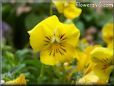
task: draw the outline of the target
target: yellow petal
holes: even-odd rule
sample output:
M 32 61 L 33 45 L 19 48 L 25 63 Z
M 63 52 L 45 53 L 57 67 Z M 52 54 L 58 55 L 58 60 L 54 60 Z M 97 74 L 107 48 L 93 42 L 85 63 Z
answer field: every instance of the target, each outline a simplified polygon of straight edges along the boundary
M 97 45 L 93 45 L 95 46 L 89 46 L 84 49 L 84 51 L 78 50 L 77 51 L 77 55 L 79 56 L 76 56 L 78 61 L 77 66 L 77 70 L 82 71 L 88 71 L 86 72 L 90 71 L 91 68 L 93 64 L 91 61 L 90 54 L 93 49 L 99 46 Z M 89 67 L 89 68 L 88 69 L 88 67 Z
M 91 61 L 90 62 L 88 65 L 88 66 L 84 71 L 84 75 L 88 74 L 89 73 L 93 70 L 93 68 L 96 64 Z
M 105 72 L 101 72 L 101 70 L 96 73 L 96 71 L 92 70 L 94 71 L 92 71 L 86 75 L 79 79 L 80 80 L 76 83 L 81 84 L 89 84 L 87 85 L 94 84 L 98 84 L 103 85 L 108 83 L 109 75 L 109 73 L 107 76 L 107 72 L 105 75 Z M 99 71 L 98 67 L 97 68 Z
M 94 71 L 92 71 L 86 75 L 79 79 L 80 80 L 76 83 L 81 84 L 85 84 L 89 85 L 94 84 L 98 84 L 103 85 L 108 83 L 109 75 L 108 75 L 103 72 L 99 71 L 96 73 L 96 71 L 92 70 Z M 98 67 L 97 66 L 97 68 L 98 68 Z M 99 77 L 99 75 L 100 75 L 100 76 Z
M 27 84 L 26 81 L 24 73 L 23 75 L 22 73 L 19 77 L 13 80 L 9 81 L 8 81 L 4 84 L 11 85 L 16 85 L 14 84 L 21 85 L 26 85 Z
M 109 78 L 111 72 L 114 67 L 114 62 L 113 53 L 111 49 L 100 47 L 96 47 L 96 48 L 92 50 L 91 54 L 91 58 L 94 63 L 92 63 L 93 65 L 90 64 L 86 71 L 85 72 L 85 76 L 81 79 L 79 81 L 80 83 L 87 84 L 93 84 L 91 83 L 100 84 L 106 84 L 108 82 Z M 92 65 L 92 69 L 90 68 L 91 72 L 87 73 L 89 68 L 90 67 L 91 67 Z M 96 78 L 96 79 L 93 78 L 97 77 Z
M 49 48 L 45 49 L 42 50 L 40 54 L 40 58 L 41 62 L 47 65 L 55 65 L 62 62 L 69 61 L 72 59 L 75 53 L 75 48 L 69 45 L 64 45 L 65 47 L 65 52 L 61 51 L 61 48 L 60 50 L 59 48 L 60 52 L 57 50 L 55 49 L 57 48 L 53 49 Z M 55 47 L 56 47 L 56 46 L 55 45 Z
M 98 47 L 94 49 L 91 53 L 92 61 L 96 63 L 108 64 L 112 64 L 113 54 L 113 50 L 106 48 L 100 47 Z
M 65 17 L 67 17 L 69 19 L 73 19 L 79 16 L 80 15 L 82 10 L 81 9 L 76 7 L 76 0 L 70 0 L 72 1 L 68 0 L 52 0 L 52 1 L 55 5 L 59 13 L 63 13 Z
M 43 47 L 45 43 L 44 40 L 45 36 L 51 36 L 55 28 L 59 25 L 59 21 L 57 17 L 56 16 L 53 16 L 49 17 L 44 20 L 38 24 L 30 31 L 28 31 L 28 32 L 30 36 L 30 44 L 34 51 L 36 52 L 40 51 Z
M 58 30 L 56 34 L 59 36 L 61 34 L 65 34 L 66 40 L 65 38 L 65 43 L 68 44 L 72 45 L 72 46 L 76 47 L 78 43 L 80 35 L 80 32 L 78 28 L 73 24 L 64 24 L 60 23 L 62 24 L 58 26 Z
M 111 49 L 114 49 L 114 47 L 113 42 L 110 43 L 106 46 Z
M 45 64 L 48 65 L 54 65 L 59 63 L 59 61 L 55 58 L 52 56 L 50 56 L 48 50 L 43 50 L 42 52 L 41 50 L 40 57 L 40 61 Z
M 74 4 L 70 4 L 64 8 L 64 16 L 68 18 L 69 19 L 73 19 L 79 16 L 80 16 L 80 15 L 82 11 L 79 7 L 78 9 Z
M 65 6 L 70 5 L 68 4 L 72 4 L 76 5 L 76 1 L 74 0 L 69 1 L 71 0 L 52 0 L 52 1 L 57 9 L 59 13 L 63 13 Z
M 97 64 L 95 66 L 93 69 L 93 70 L 98 77 L 100 77 L 100 81 L 104 83 L 107 83 L 111 72 L 114 67 L 114 61 L 113 54 L 113 50 L 111 49 L 100 47 L 98 47 L 94 49 L 91 54 L 92 58 L 92 61 Z
M 98 77 L 100 77 L 101 81 L 104 83 L 108 83 L 109 77 L 110 77 L 110 73 L 111 73 L 114 67 L 112 64 L 112 66 L 108 66 L 101 64 L 97 64 L 93 69 L 93 70 Z
M 66 0 L 61 0 L 63 1 L 59 0 L 52 0 L 52 1 L 57 9 L 59 13 L 63 13 L 64 5 L 64 4 Z
M 90 45 L 88 46 L 84 49 L 84 51 L 85 53 L 90 55 L 91 51 L 98 47 L 101 47 L 101 45 L 93 45 L 95 46 Z
M 94 84 L 98 84 L 99 81 L 99 77 L 95 75 L 93 71 L 88 74 L 79 79 L 80 80 L 76 83 L 79 84 L 84 84 L 89 85 Z
M 76 60 L 78 60 L 76 69 L 79 71 L 83 71 L 87 62 L 88 58 L 87 60 L 87 55 L 83 52 L 78 50 L 77 52 L 78 56 L 77 57 L 78 59 Z
M 107 43 L 109 43 L 113 41 L 114 41 L 114 37 L 113 39 L 114 35 L 113 33 L 114 29 L 114 26 L 113 28 L 114 24 L 114 23 L 108 23 L 103 27 L 102 32 L 103 40 Z

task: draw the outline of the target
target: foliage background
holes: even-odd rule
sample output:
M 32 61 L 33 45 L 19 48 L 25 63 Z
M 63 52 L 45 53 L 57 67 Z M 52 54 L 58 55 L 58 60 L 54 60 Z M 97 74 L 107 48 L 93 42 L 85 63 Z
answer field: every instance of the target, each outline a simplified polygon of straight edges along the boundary
M 64 84 L 68 83 L 69 84 L 74 83 L 74 80 L 77 79 L 80 74 L 74 73 L 71 79 L 69 80 L 67 76 L 69 72 L 69 71 L 66 70 L 61 68 L 59 69 L 58 69 L 54 67 L 43 65 L 39 60 L 39 53 L 33 53 L 31 48 L 29 44 L 29 36 L 27 32 L 27 31 L 32 29 L 34 26 L 45 18 L 49 16 L 51 11 L 50 8 L 51 3 L 44 2 L 36 3 L 25 2 L 21 3 L 9 2 L 5 2 L 7 3 L 2 3 L 2 24 L 0 21 L 0 26 L 2 25 L 2 35 L 2 41 L 0 42 L 2 46 L 2 79 L 6 81 L 16 78 L 20 73 L 24 73 L 26 76 L 27 81 L 28 79 L 28 84 L 44 84 L 42 83 L 49 84 L 59 84 L 63 83 Z M 105 46 L 105 44 L 101 36 L 101 30 L 102 28 L 107 22 L 112 21 L 113 17 L 112 14 L 113 9 L 111 8 L 103 8 L 81 7 L 82 11 L 81 16 L 73 20 L 74 24 L 79 28 L 81 32 L 81 36 L 80 39 L 85 38 L 87 39 L 90 44 L 103 44 L 101 45 Z M 65 21 L 65 17 L 61 14 L 60 15 L 54 7 L 52 10 L 53 14 L 56 14 L 60 20 L 61 22 Z M 114 72 L 113 72 L 110 79 L 109 84 L 114 84 Z M 74 68 L 74 64 L 72 62 L 72 69 Z

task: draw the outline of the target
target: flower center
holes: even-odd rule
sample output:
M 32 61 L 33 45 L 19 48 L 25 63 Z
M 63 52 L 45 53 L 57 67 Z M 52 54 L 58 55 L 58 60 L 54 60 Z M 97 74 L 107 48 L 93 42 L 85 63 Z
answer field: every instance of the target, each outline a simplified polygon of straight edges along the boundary
M 60 43 L 60 42 L 59 38 L 56 38 L 55 36 L 51 39 L 51 43 L 55 44 Z
M 43 41 L 45 41 L 45 45 L 47 45 L 51 43 L 52 44 L 57 44 L 65 42 L 65 40 L 68 38 L 64 35 L 66 34 L 62 34 L 58 36 L 55 36 L 55 33 L 52 37 L 48 36 L 45 36 L 45 40 Z
M 49 50 L 48 48 L 49 52 L 49 55 L 51 55 L 55 56 L 57 54 L 64 55 L 66 52 L 65 40 L 67 39 L 65 35 L 66 34 L 62 34 L 58 36 L 55 36 L 55 33 L 52 37 L 48 36 L 45 36 L 45 40 L 43 41 L 45 41 L 45 45 L 50 45 L 48 46 Z

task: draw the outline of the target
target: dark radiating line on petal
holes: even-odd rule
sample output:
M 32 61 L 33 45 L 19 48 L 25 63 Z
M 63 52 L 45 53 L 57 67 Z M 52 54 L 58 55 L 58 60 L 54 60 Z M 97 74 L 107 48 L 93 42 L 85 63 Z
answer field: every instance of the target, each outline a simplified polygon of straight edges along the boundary
M 62 34 L 60 37 L 61 40 L 63 38 L 65 34 Z
M 59 48 L 58 50 L 61 55 L 64 55 L 60 50 Z
M 60 40 L 62 41 L 68 38 L 64 36 L 66 35 L 65 34 L 61 34 L 63 35 L 60 35 Z
M 58 49 L 56 49 L 57 54 L 58 53 Z
M 49 41 L 48 40 L 44 40 L 44 41 L 49 43 Z
M 66 51 L 66 49 L 62 47 L 59 48 L 62 49 L 65 53 Z
M 43 45 L 45 46 L 49 44 L 47 43 L 45 44 Z
M 60 46 L 65 47 L 61 42 Z
M 105 57 L 107 58 L 103 59 L 104 64 L 109 64 L 110 62 L 109 58 Z
M 60 44 L 60 48 L 65 52 L 66 52 L 65 46 L 62 44 Z
M 68 39 L 65 37 L 62 39 L 60 40 L 63 40 Z
M 49 54 L 49 57 L 52 53 L 52 49 Z
M 53 56 L 55 56 L 55 52 L 56 52 L 54 48 L 53 52 Z
M 44 37 L 49 40 L 51 39 L 47 36 Z
M 107 65 L 103 65 L 102 69 L 105 70 L 108 66 Z
M 50 41 L 50 37 L 46 36 L 45 35 L 45 40 L 43 40 L 47 43 L 51 42 Z

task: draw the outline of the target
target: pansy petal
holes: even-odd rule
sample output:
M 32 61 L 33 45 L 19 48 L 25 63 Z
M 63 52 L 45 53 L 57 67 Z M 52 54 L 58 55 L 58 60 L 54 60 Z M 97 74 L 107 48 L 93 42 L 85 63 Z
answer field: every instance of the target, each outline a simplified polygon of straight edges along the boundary
M 99 83 L 99 78 L 92 70 L 91 72 L 81 78 L 77 81 L 77 84 L 84 84 L 89 85 L 94 84 L 98 83 L 97 84 Z
M 106 48 L 100 47 L 95 48 L 91 53 L 91 57 L 93 58 L 91 58 L 93 62 L 98 63 L 107 64 L 111 64 L 112 63 L 113 55 L 113 50 Z
M 66 0 L 61 0 L 63 1 L 59 0 L 52 0 L 52 1 L 57 9 L 59 13 L 63 13 L 64 5 L 64 4 Z
M 77 60 L 78 60 L 76 69 L 79 71 L 82 71 L 84 68 L 85 64 L 87 61 L 87 57 L 85 53 L 81 51 L 78 50 L 77 53 L 78 57 L 77 55 Z
M 40 57 L 40 61 L 45 64 L 48 65 L 54 65 L 59 63 L 58 60 L 51 55 L 50 56 L 48 50 L 43 50 L 42 52 L 41 50 Z
M 75 47 L 76 47 L 77 44 L 79 40 L 80 32 L 77 27 L 73 24 L 61 24 L 60 26 L 59 24 L 58 30 L 56 34 L 59 36 L 60 35 L 64 35 L 63 39 L 65 39 L 65 43 L 69 44 Z
M 78 50 L 77 48 L 77 56 L 76 56 L 78 61 L 77 64 L 77 70 L 79 71 L 83 71 L 81 70 L 85 71 L 85 73 L 91 72 L 89 71 L 92 70 L 93 65 L 94 65 L 92 61 L 91 63 L 91 59 L 90 54 L 92 50 L 99 46 L 100 45 L 95 45 L 93 46 L 89 46 L 84 49 L 84 51 Z
M 40 59 L 42 63 L 49 65 L 54 65 L 62 62 L 71 60 L 73 57 L 74 52 L 75 54 L 75 48 L 69 45 L 63 45 L 66 47 L 61 47 L 57 49 L 56 48 L 54 49 L 49 48 L 45 49 L 42 50 L 40 54 Z
M 71 59 L 75 57 L 76 51 L 75 47 L 71 46 L 73 45 L 68 44 L 64 44 L 66 50 L 62 59 L 62 57 L 59 58 L 60 61 L 71 61 Z
M 93 70 L 98 77 L 100 77 L 101 81 L 105 83 L 107 83 L 109 79 L 110 75 L 110 74 L 112 71 L 113 67 L 114 68 L 113 64 L 112 66 L 108 66 L 101 64 L 97 64 L 93 69 Z
M 80 15 L 82 11 L 81 9 L 77 7 L 73 4 L 70 4 L 64 8 L 64 16 L 70 19 L 73 19 L 79 16 L 80 16 Z
M 42 49 L 45 43 L 44 41 L 46 36 L 51 36 L 53 32 L 53 31 L 57 26 L 59 23 L 59 21 L 57 17 L 56 16 L 53 16 L 49 17 L 44 20 L 38 24 L 30 31 L 28 31 L 28 32 L 30 36 L 30 44 L 35 52 L 37 52 L 41 50 L 41 47 Z
M 114 23 L 109 23 L 107 24 L 103 27 L 102 32 L 103 40 L 107 43 L 113 42 L 114 41 L 114 37 L 113 39 L 114 35 L 113 33 L 114 29 L 114 26 L 113 28 L 114 24 Z
M 111 49 L 114 49 L 114 45 L 113 42 L 110 43 L 106 46 Z

